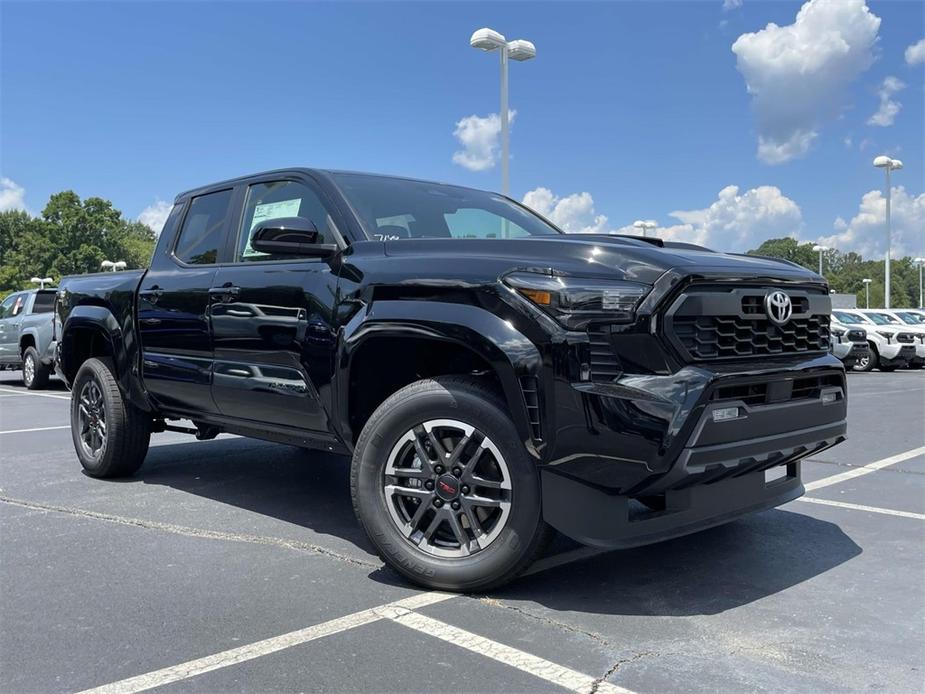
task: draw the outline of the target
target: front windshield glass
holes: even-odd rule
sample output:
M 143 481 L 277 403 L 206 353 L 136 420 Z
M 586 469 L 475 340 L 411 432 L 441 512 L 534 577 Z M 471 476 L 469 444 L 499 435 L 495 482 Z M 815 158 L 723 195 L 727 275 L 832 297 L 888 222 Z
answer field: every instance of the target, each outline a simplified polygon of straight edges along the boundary
M 833 314 L 840 323 L 847 324 L 868 324 L 871 322 L 857 314 L 850 313 L 842 311 L 834 311 Z
M 925 316 L 914 312 L 898 312 L 895 314 L 907 324 L 918 326 L 925 325 Z
M 367 234 L 370 238 L 383 241 L 429 238 L 482 239 L 517 238 L 554 235 L 561 232 L 525 208 L 497 194 L 454 186 L 364 174 L 337 173 L 332 175 L 363 223 Z
M 878 325 L 882 325 L 897 324 L 900 322 L 895 319 L 887 314 L 881 313 L 870 313 L 866 315 L 870 318 L 871 322 L 872 321 Z

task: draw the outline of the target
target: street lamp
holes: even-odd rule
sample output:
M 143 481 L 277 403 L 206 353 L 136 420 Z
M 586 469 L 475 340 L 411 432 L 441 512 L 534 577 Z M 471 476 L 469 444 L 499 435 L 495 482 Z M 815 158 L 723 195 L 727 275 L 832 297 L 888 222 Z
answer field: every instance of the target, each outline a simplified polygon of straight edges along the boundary
M 500 108 L 502 153 L 502 191 L 503 195 L 509 195 L 509 120 L 508 97 L 508 60 L 524 61 L 534 58 L 537 50 L 532 42 L 524 40 L 516 40 L 508 42 L 502 34 L 489 28 L 482 28 L 473 33 L 470 39 L 470 46 L 487 52 L 498 50 L 500 55 L 500 96 L 501 104 Z
M 819 256 L 819 275 L 823 277 L 823 253 L 830 249 L 822 245 L 813 245 L 813 251 L 818 252 Z
M 40 285 L 40 289 L 45 289 L 45 285 L 54 283 L 51 277 L 38 278 L 40 277 L 32 277 L 30 281 Z
M 653 230 L 657 228 L 657 223 L 650 221 L 638 220 L 633 223 L 633 227 L 640 231 L 640 232 L 643 237 L 647 237 L 647 230 Z
M 897 159 L 893 159 L 884 155 L 880 155 L 873 160 L 873 165 L 878 168 L 884 168 L 886 177 L 886 190 L 885 194 L 886 206 L 885 217 L 887 240 L 885 259 L 885 303 L 884 308 L 888 309 L 891 308 L 891 277 L 890 273 L 891 253 L 891 171 L 902 169 L 903 165 L 901 161 Z
M 869 294 L 869 290 L 870 284 L 873 280 L 866 278 L 861 281 L 864 283 L 866 292 L 866 308 L 869 309 L 870 307 Z
M 113 272 L 123 270 L 126 268 L 126 261 L 118 261 L 114 262 L 109 260 L 104 260 L 101 264 L 101 269 L 105 270 L 109 270 Z
M 915 258 L 913 262 L 918 266 L 919 270 L 919 283 L 920 295 L 919 308 L 925 308 L 925 301 L 923 301 L 923 266 L 925 266 L 925 258 L 919 257 Z

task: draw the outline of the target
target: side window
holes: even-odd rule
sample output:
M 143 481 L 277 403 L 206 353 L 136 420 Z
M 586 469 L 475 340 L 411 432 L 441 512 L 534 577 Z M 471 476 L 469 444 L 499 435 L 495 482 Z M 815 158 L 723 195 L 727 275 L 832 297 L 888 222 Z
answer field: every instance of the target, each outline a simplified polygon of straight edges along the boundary
M 49 313 L 53 312 L 56 296 L 56 292 L 38 292 L 35 297 L 32 308 L 32 314 Z
M 11 309 L 10 316 L 14 317 L 20 314 L 25 306 L 27 295 L 25 294 L 17 294 Z
M 7 318 L 13 316 L 12 311 L 14 303 L 17 299 L 19 295 L 17 294 L 13 294 L 6 298 L 0 305 L 0 318 Z
M 232 195 L 232 189 L 200 196 L 193 199 L 181 229 L 174 253 L 177 258 L 188 264 L 213 264 L 217 262 L 219 249 L 224 243 L 225 221 Z
M 296 256 L 281 256 L 255 251 L 251 245 L 251 238 L 257 224 L 264 221 L 281 218 L 300 217 L 310 220 L 319 232 L 319 243 L 336 243 L 337 234 L 334 227 L 334 221 L 317 193 L 304 184 L 293 181 L 277 181 L 275 182 L 254 184 L 249 187 L 242 222 L 237 241 L 234 262 L 247 262 L 292 259 Z
M 473 208 L 460 208 L 454 212 L 443 214 L 452 238 L 474 238 L 478 239 L 493 238 L 517 238 L 531 235 L 527 231 L 515 223 L 505 218 L 483 209 Z

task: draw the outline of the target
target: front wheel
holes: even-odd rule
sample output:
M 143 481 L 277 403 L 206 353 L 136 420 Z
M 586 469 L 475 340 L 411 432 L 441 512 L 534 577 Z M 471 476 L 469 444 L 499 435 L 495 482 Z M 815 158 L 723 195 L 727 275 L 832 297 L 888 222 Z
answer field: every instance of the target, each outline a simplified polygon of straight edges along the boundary
M 877 365 L 878 359 L 877 355 L 872 346 L 866 354 L 859 357 L 858 358 L 854 367 L 854 371 L 869 372 Z
M 47 366 L 43 365 L 36 349 L 30 346 L 24 351 L 23 356 L 22 376 L 24 385 L 27 389 L 34 390 L 42 389 L 46 387 L 49 379 L 50 370 Z
M 133 475 L 143 463 L 150 441 L 150 420 L 146 415 L 124 399 L 114 375 L 111 360 L 92 357 L 82 364 L 74 381 L 71 399 L 71 430 L 74 446 L 81 464 L 88 475 L 103 478 Z
M 492 392 L 471 378 L 444 377 L 415 382 L 392 395 L 378 407 L 365 425 L 357 443 L 351 469 L 351 487 L 355 513 L 385 562 L 414 582 L 430 588 L 463 591 L 488 590 L 511 580 L 529 565 L 542 548 L 551 531 L 542 520 L 539 475 L 502 404 Z

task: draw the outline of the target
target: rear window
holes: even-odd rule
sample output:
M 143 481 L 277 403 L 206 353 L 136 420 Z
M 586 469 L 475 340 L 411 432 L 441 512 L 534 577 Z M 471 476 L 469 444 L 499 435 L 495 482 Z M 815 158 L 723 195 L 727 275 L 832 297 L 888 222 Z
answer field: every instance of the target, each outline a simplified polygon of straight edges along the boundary
M 54 307 L 56 291 L 50 291 L 48 292 L 39 292 L 36 294 L 32 310 L 33 314 L 49 313 L 53 311 Z

